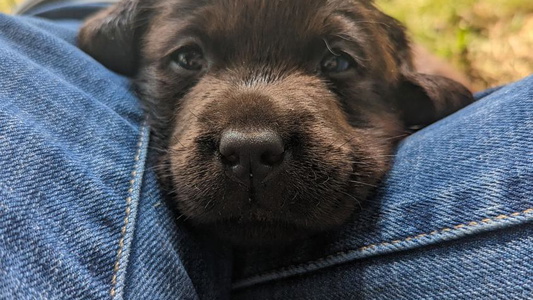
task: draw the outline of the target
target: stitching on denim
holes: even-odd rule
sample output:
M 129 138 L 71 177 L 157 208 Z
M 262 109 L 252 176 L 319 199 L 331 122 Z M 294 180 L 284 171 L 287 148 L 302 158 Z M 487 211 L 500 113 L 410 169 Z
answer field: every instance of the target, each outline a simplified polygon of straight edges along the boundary
M 481 221 L 474 221 L 440 229 L 430 232 L 408 237 L 403 239 L 399 239 L 395 240 L 367 245 L 356 249 L 341 251 L 335 253 L 321 258 L 303 263 L 290 265 L 288 266 L 279 268 L 273 271 L 270 271 L 247 277 L 237 281 L 238 282 L 242 282 L 250 280 L 250 279 L 273 275 L 279 272 L 302 267 L 310 265 L 319 264 L 330 259 L 349 254 L 369 250 L 381 246 L 388 246 L 419 239 L 435 235 L 441 233 L 449 232 L 456 230 L 480 226 L 481 225 L 524 215 L 533 214 L 533 207 L 522 211 L 511 213 L 507 215 L 499 215 L 495 217 L 482 219 Z
M 126 205 L 124 223 L 121 230 L 121 237 L 119 241 L 119 248 L 117 252 L 117 257 L 116 261 L 114 265 L 113 272 L 112 282 L 110 293 L 111 297 L 114 297 L 116 293 L 117 278 L 118 272 L 120 268 L 120 263 L 123 253 L 124 246 L 124 242 L 131 214 L 131 209 L 132 197 L 134 186 L 136 182 L 136 178 L 138 165 L 140 161 L 140 156 L 145 134 L 145 131 L 141 129 L 141 134 L 138 141 L 137 146 L 137 150 L 136 154 L 134 158 L 135 161 L 133 169 L 131 173 L 132 178 L 129 182 L 131 187 L 128 190 L 128 196 L 126 199 Z

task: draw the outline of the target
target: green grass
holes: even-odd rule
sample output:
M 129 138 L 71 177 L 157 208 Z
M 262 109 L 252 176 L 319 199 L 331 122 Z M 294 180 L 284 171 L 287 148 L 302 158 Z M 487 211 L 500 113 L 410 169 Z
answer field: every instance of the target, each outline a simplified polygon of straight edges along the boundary
M 376 0 L 377 5 L 389 14 L 406 24 L 414 40 L 429 48 L 429 50 L 446 59 L 467 75 L 478 89 L 499 84 L 518 79 L 529 74 L 533 73 L 533 31 L 533 1 L 514 0 Z

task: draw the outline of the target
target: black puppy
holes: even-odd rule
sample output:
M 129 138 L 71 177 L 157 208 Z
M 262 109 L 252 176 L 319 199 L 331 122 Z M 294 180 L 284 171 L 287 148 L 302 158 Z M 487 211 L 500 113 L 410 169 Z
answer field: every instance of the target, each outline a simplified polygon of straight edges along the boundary
M 170 178 L 169 190 L 179 210 L 194 226 L 236 243 L 272 243 L 292 240 L 342 225 L 378 183 L 388 169 L 395 146 L 411 127 L 423 127 L 473 102 L 470 92 L 460 84 L 446 78 L 418 73 L 414 70 L 409 45 L 402 26 L 395 20 L 376 9 L 371 1 L 355 0 L 125 0 L 89 19 L 80 31 L 79 46 L 112 70 L 133 76 L 149 117 L 158 148 L 167 149 L 161 155 L 161 176 Z

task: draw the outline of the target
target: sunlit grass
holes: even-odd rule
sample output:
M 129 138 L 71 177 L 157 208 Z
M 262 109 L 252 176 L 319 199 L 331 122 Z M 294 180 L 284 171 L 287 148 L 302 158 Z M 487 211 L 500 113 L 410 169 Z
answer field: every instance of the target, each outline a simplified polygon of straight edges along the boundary
M 468 75 L 478 89 L 501 84 L 518 79 L 533 73 L 533 1 L 512 0 L 376 0 L 377 4 L 386 12 L 403 22 L 408 28 L 414 40 L 424 45 L 438 55 L 450 61 L 460 70 Z
M 18 1 L 20 2 L 20 0 L 5 0 L 0 0 L 0 13 L 7 13 L 11 12 L 12 7 L 14 7 Z

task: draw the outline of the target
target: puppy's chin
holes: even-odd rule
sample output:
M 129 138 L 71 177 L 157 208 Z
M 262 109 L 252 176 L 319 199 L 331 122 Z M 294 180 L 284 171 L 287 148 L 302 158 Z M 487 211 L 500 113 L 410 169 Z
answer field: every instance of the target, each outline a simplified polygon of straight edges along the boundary
M 329 204 L 318 207 L 312 202 L 321 202 L 308 199 L 307 204 L 285 204 L 282 208 L 267 207 L 258 200 L 247 201 L 227 201 L 228 206 L 223 206 L 213 212 L 204 207 L 196 207 L 195 214 L 188 214 L 188 219 L 191 225 L 205 234 L 236 246 L 246 247 L 269 246 L 281 246 L 307 239 L 314 235 L 340 227 L 352 216 L 357 207 L 355 202 L 350 198 L 341 197 L 335 200 L 328 199 Z M 228 210 L 229 205 L 236 202 L 241 202 L 241 205 L 235 206 Z

